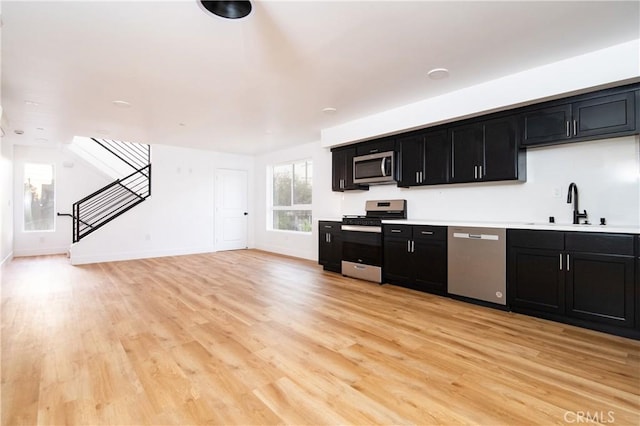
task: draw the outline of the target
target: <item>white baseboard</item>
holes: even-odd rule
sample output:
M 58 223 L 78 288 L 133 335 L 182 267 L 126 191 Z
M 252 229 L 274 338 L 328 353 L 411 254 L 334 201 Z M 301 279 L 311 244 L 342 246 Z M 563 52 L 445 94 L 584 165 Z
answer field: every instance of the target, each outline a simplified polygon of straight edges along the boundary
M 301 252 L 300 250 L 292 247 L 288 247 L 269 245 L 258 245 L 254 248 L 265 251 L 284 255 L 294 257 L 310 260 L 317 260 L 317 259 L 314 253 Z
M 2 267 L 5 263 L 6 262 L 10 261 L 14 256 L 13 251 L 11 251 L 5 258 L 0 261 L 0 267 Z
M 54 247 L 42 249 L 15 250 L 13 254 L 14 257 L 26 257 L 37 256 L 50 255 L 67 254 L 69 249 L 68 245 L 63 247 Z
M 104 254 L 91 254 L 87 255 L 75 254 L 72 248 L 70 257 L 72 265 L 81 265 L 85 264 L 109 262 L 132 260 L 173 256 L 179 256 L 193 254 L 210 253 L 216 251 L 210 247 L 205 247 L 203 248 L 180 249 L 174 250 L 155 250 L 135 252 L 108 253 Z

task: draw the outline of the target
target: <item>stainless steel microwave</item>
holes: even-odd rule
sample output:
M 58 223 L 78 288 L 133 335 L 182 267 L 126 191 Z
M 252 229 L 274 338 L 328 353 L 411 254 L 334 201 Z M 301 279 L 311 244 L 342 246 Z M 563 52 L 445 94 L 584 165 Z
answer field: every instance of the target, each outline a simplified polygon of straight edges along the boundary
M 394 158 L 394 151 L 383 152 L 353 157 L 353 177 L 354 183 L 391 183 L 395 182 Z

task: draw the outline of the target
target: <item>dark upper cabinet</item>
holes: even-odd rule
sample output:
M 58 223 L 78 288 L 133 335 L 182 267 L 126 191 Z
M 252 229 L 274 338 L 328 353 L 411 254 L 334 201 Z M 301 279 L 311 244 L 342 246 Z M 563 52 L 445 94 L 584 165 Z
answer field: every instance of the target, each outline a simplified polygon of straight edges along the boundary
M 451 146 L 451 182 L 464 182 L 524 179 L 524 173 L 525 165 L 524 158 L 525 152 L 518 149 L 518 131 L 515 117 L 509 116 L 508 117 L 476 122 L 464 126 L 452 127 L 449 131 Z
M 640 111 L 636 108 L 640 94 L 636 86 L 606 90 L 548 103 L 543 107 L 528 107 L 522 114 L 522 124 L 523 128 L 522 145 L 529 146 L 548 145 L 600 138 L 622 136 L 637 133 Z
M 342 248 L 341 227 L 341 222 L 331 221 L 319 221 L 319 264 L 323 265 L 323 269 L 341 273 Z
M 402 286 L 422 291 L 440 294 L 446 294 L 447 288 L 447 250 L 446 227 L 430 226 L 390 225 L 383 225 L 384 237 L 384 258 L 383 272 L 385 281 Z
M 399 153 L 399 167 L 398 186 L 405 187 L 422 185 L 439 184 L 448 182 L 449 169 L 449 144 L 446 130 L 438 130 L 440 131 L 427 132 L 416 134 L 398 139 L 397 146 Z
M 631 332 L 621 331 L 639 327 L 636 319 L 638 284 L 634 262 L 638 262 L 634 255 L 636 242 L 634 235 L 581 232 L 565 232 L 522 230 L 508 230 L 508 300 L 512 310 L 585 326 L 604 331 L 627 335 Z
M 573 114 L 572 131 L 574 137 L 582 137 L 600 135 L 610 135 L 622 132 L 632 131 L 636 129 L 635 104 L 636 92 L 628 92 L 605 96 L 574 103 L 572 106 Z
M 523 119 L 523 129 L 524 133 L 522 142 L 523 146 L 547 143 L 555 141 L 563 141 L 571 138 L 571 127 L 570 123 L 571 117 L 571 105 L 565 104 L 541 109 L 524 114 Z
M 332 150 L 332 190 L 340 192 L 347 190 L 368 190 L 368 185 L 355 184 L 353 181 L 353 159 L 356 154 L 356 148 L 350 145 L 349 147 L 339 148 Z
M 360 143 L 356 145 L 356 156 L 366 155 L 371 154 L 382 152 L 395 151 L 396 145 L 395 139 L 391 138 L 384 138 L 371 141 L 365 142 Z

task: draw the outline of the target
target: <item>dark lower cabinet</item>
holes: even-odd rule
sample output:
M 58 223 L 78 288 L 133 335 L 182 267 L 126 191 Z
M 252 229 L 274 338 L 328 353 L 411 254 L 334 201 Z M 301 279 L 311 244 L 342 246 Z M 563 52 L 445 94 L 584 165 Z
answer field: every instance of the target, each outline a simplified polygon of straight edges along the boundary
M 319 264 L 324 265 L 322 269 L 341 273 L 342 247 L 341 226 L 341 222 L 333 221 L 319 221 Z
M 383 225 L 384 239 L 384 262 L 383 269 L 384 281 L 390 283 L 422 291 L 439 294 L 446 294 L 447 288 L 447 250 L 446 227 L 413 225 Z
M 636 274 L 636 236 L 625 234 L 520 230 L 508 230 L 508 297 L 510 308 L 514 311 L 542 317 L 630 337 L 640 338 L 640 329 L 636 315 L 640 288 Z

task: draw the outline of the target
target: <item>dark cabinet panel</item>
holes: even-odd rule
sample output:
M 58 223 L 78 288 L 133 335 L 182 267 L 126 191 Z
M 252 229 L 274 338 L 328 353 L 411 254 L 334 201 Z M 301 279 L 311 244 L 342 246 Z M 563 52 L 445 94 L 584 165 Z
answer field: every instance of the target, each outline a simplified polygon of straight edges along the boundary
M 562 258 L 563 254 L 559 251 L 527 248 L 511 248 L 509 254 L 509 268 L 510 268 L 508 297 L 511 307 L 519 307 L 560 314 L 564 313 L 564 295 L 565 291 L 564 278 L 564 273 L 561 267 Z
M 570 122 L 571 118 L 571 104 L 564 104 L 541 109 L 526 113 L 523 118 L 523 125 L 524 133 L 522 143 L 524 146 L 547 143 L 554 141 L 568 140 L 571 136 Z
M 356 150 L 355 147 L 347 147 L 332 150 L 332 191 L 342 192 L 346 190 L 368 190 L 368 185 L 355 184 L 353 181 L 353 159 L 356 154 Z
M 573 136 L 579 137 L 601 135 L 614 134 L 620 132 L 631 131 L 636 129 L 635 113 L 635 92 L 629 92 L 600 97 L 575 103 L 573 105 Z
M 567 276 L 567 313 L 572 316 L 596 322 L 626 327 L 634 327 L 634 295 L 634 258 L 630 256 L 623 256 L 583 253 L 572 253 L 568 255 Z
M 609 137 L 614 137 L 638 133 L 638 123 L 640 112 L 637 108 L 639 94 L 637 85 L 605 90 L 547 103 L 545 107 L 528 107 L 522 114 L 523 131 L 522 146 L 548 145 Z
M 383 270 L 385 281 L 413 289 L 440 294 L 446 294 L 447 288 L 447 254 L 446 227 L 428 226 L 393 225 L 384 225 L 384 265 Z
M 424 148 L 424 166 L 423 175 L 421 180 L 421 184 L 438 184 L 447 183 L 449 178 L 449 158 L 450 154 L 449 143 L 446 129 L 439 131 L 425 133 Z
M 399 166 L 398 186 L 403 187 L 415 186 L 420 184 L 420 173 L 424 171 L 425 164 L 424 139 L 424 135 L 420 134 L 398 139 L 398 148 L 399 154 L 398 158 Z
M 451 182 L 467 182 L 523 179 L 524 171 L 525 166 L 523 161 L 524 152 L 519 152 L 518 145 L 518 133 L 515 118 L 511 117 L 483 121 L 463 126 L 451 128 L 449 132 L 451 143 Z
M 341 226 L 341 222 L 327 221 L 319 221 L 319 264 L 323 265 L 324 269 L 336 272 L 341 272 L 342 249 Z
M 484 143 L 483 147 L 484 151 L 482 157 L 483 160 L 480 178 L 487 181 L 504 180 L 514 179 L 518 177 L 518 151 L 517 133 L 515 120 L 509 119 L 501 119 L 499 120 L 494 120 L 484 123 Z
M 450 129 L 451 153 L 451 182 L 469 182 L 478 180 L 479 166 L 481 162 L 481 155 L 483 151 L 483 130 L 481 124 L 472 124 Z
M 512 310 L 613 333 L 632 336 L 640 336 L 633 328 L 640 330 L 639 318 L 637 314 L 640 286 L 636 270 L 638 237 L 633 235 L 604 233 L 510 230 L 508 236 L 508 298 Z

